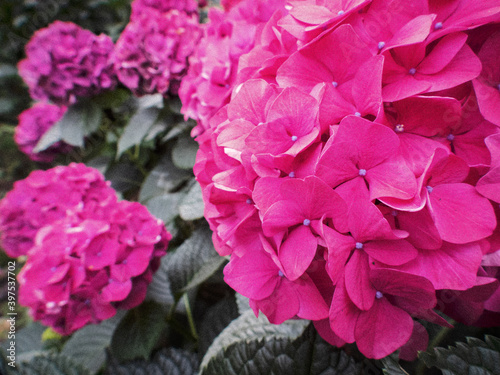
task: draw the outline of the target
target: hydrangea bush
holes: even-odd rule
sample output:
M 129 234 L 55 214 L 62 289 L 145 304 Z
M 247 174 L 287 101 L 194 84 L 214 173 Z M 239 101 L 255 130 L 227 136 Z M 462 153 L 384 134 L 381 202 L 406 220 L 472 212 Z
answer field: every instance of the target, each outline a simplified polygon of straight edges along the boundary
M 219 2 L 133 0 L 129 20 L 114 39 L 59 20 L 36 33 L 26 47 L 26 58 L 18 66 L 36 104 L 20 115 L 14 140 L 41 167 L 17 182 L 0 202 L 0 246 L 18 265 L 19 303 L 27 307 L 31 319 L 49 327 L 33 349 L 41 354 L 20 361 L 19 373 L 33 373 L 49 367 L 58 373 L 99 374 L 157 373 L 210 374 L 434 373 L 430 366 L 450 374 L 479 371 L 498 374 L 500 338 L 500 177 L 499 84 L 500 6 L 497 1 L 374 0 L 224 1 Z M 39 338 L 41 326 L 31 323 L 20 334 Z M 11 365 L 0 361 L 0 373 Z

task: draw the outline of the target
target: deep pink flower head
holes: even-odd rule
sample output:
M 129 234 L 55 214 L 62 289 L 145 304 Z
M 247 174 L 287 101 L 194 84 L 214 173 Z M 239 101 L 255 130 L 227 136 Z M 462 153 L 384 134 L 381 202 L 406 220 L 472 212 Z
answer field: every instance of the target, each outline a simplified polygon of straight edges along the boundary
M 32 99 L 50 101 L 60 105 L 67 105 L 75 103 L 78 97 L 87 97 L 115 87 L 117 81 L 113 70 L 113 42 L 109 36 L 102 34 L 98 36 L 70 22 L 55 21 L 47 27 L 37 31 L 25 47 L 27 57 L 18 64 L 19 73 L 29 88 Z
M 141 17 L 143 13 L 148 14 L 150 9 L 154 9 L 162 13 L 167 12 L 174 9 L 180 11 L 185 12 L 189 14 L 197 13 L 198 7 L 198 2 L 195 0 L 134 0 L 131 5 L 132 9 L 131 16 L 131 20 L 135 20 Z
M 417 0 L 409 4 L 403 0 L 305 0 L 288 2 L 257 27 L 251 49 L 242 55 L 232 54 L 235 29 L 231 12 L 243 11 L 245 1 L 229 2 L 226 13 L 214 11 L 206 31 L 207 49 L 201 45 L 181 89 L 184 113 L 200 121 L 194 133 L 200 146 L 194 170 L 202 189 L 207 221 L 211 226 L 216 251 L 231 258 L 224 272 L 226 283 L 248 298 L 255 313 L 263 312 L 273 324 L 296 318 L 312 319 L 320 335 L 333 344 L 356 343 L 360 351 L 369 358 L 382 358 L 399 349 L 400 359 L 411 360 L 428 345 L 428 333 L 415 318 L 449 327 L 449 323 L 434 310 L 444 308 L 446 315 L 461 317 L 471 311 L 474 323 L 491 325 L 500 312 L 498 282 L 500 230 L 498 224 L 500 194 L 499 151 L 496 96 L 481 97 L 481 84 L 498 73 L 496 47 L 500 6 L 494 0 L 479 3 L 468 0 Z M 441 296 L 448 291 L 464 297 L 447 304 Z M 494 93 L 497 81 L 486 82 Z M 236 56 L 237 62 L 224 56 Z
M 19 123 L 15 130 L 14 138 L 20 150 L 30 157 L 31 160 L 43 162 L 51 162 L 58 154 L 68 152 L 72 148 L 61 141 L 52 145 L 47 149 L 41 152 L 37 153 L 33 151 L 35 147 L 42 137 L 56 122 L 60 120 L 66 111 L 66 107 L 39 102 L 35 104 L 30 108 L 22 112 L 19 116 Z
M 182 77 L 186 74 L 188 63 L 188 58 L 193 52 L 199 40 L 201 33 L 197 14 L 190 14 L 173 8 L 165 13 L 151 7 L 147 7 L 129 23 L 118 39 L 115 50 L 116 57 L 115 62 L 116 73 L 120 81 L 136 95 L 140 96 L 153 93 L 167 94 L 169 92 L 176 94 Z
M 146 286 L 152 281 L 152 274 L 158 269 L 160 259 L 165 253 L 171 237 L 160 220 L 155 219 L 142 204 L 122 201 L 105 207 L 108 211 L 106 218 L 91 218 L 83 220 L 76 215 L 70 215 L 63 219 L 43 227 L 37 234 L 33 248 L 29 251 L 27 261 L 18 278 L 20 284 L 19 295 L 19 302 L 28 307 L 33 318 L 51 327 L 59 333 L 67 335 L 90 323 L 97 323 L 114 315 L 117 308 L 129 309 L 138 305 L 146 296 Z
M 14 257 L 25 255 L 33 245 L 36 234 L 39 229 L 61 219 L 70 214 L 75 214 L 83 219 L 91 216 L 95 218 L 104 217 L 108 215 L 106 207 L 115 203 L 117 199 L 115 191 L 110 187 L 110 183 L 105 181 L 101 173 L 82 164 L 73 163 L 68 166 L 60 166 L 44 171 L 34 171 L 26 179 L 16 182 L 13 189 L 0 202 L 0 227 L 2 247 L 9 256 Z

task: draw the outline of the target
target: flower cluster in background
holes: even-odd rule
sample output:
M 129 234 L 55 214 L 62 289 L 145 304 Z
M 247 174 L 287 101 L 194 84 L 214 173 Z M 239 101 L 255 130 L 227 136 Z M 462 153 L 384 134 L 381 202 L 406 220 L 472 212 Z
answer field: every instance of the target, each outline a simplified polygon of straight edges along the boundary
M 113 67 L 113 54 L 114 46 L 110 37 L 103 34 L 98 36 L 70 22 L 56 21 L 46 28 L 38 30 L 26 46 L 26 58 L 18 64 L 19 72 L 29 88 L 32 98 L 36 100 L 49 101 L 59 105 L 67 105 L 75 103 L 79 97 L 87 97 L 115 87 L 117 82 Z
M 189 57 L 193 52 L 200 39 L 202 32 L 197 8 L 203 4 L 193 0 L 179 1 L 165 1 L 137 0 L 132 2 L 130 22 L 120 35 L 115 45 L 110 37 L 103 34 L 97 35 L 71 22 L 56 21 L 35 33 L 26 46 L 26 58 L 19 62 L 18 67 L 19 73 L 28 87 L 33 100 L 65 107 L 76 103 L 79 99 L 91 97 L 114 89 L 121 83 L 137 96 L 159 93 L 163 95 L 176 95 L 182 78 L 187 72 Z M 52 160 L 46 151 L 43 156 L 33 152 L 34 147 L 42 137 L 57 120 L 52 116 L 41 124 L 35 117 L 23 114 L 18 121 L 23 123 L 18 132 L 26 135 L 17 137 L 20 150 L 33 160 L 47 163 Z M 67 152 L 71 148 L 58 145 L 59 154 Z
M 192 53 L 201 35 L 201 31 L 197 13 L 189 14 L 181 10 L 173 9 L 163 12 L 151 7 L 144 7 L 132 20 L 121 34 L 116 44 L 116 50 L 115 69 L 120 81 L 136 95 L 141 96 L 147 94 L 160 93 L 165 95 L 169 92 L 176 96 L 180 82 L 187 70 L 188 58 Z
M 10 257 L 26 255 L 27 260 L 19 276 L 19 302 L 30 308 L 31 315 L 61 334 L 68 334 L 90 323 L 97 323 L 114 315 L 117 308 L 130 309 L 142 302 L 146 294 L 146 289 L 159 265 L 160 258 L 165 254 L 171 236 L 166 230 L 163 223 L 151 215 L 145 207 L 136 202 L 118 201 L 115 192 L 98 171 L 83 164 L 72 163 L 68 166 L 60 166 L 44 171 L 34 171 L 26 179 L 16 182 L 14 189 L 0 202 L 0 227 L 2 246 Z
M 226 283 L 248 298 L 255 313 L 262 312 L 275 324 L 294 318 L 314 320 L 318 332 L 333 345 L 355 342 L 362 353 L 369 358 L 382 358 L 400 348 L 400 358 L 410 360 L 427 347 L 428 333 L 416 319 L 447 326 L 438 310 L 463 323 L 484 326 L 497 325 L 500 315 L 499 262 L 499 136 L 500 72 L 498 62 L 500 7 L 494 2 L 416 0 L 410 4 L 401 0 L 316 1 L 272 2 L 276 10 L 258 24 L 252 14 L 244 11 L 250 2 L 242 0 L 224 12 L 213 10 L 204 36 L 180 90 L 184 113 L 200 121 L 195 132 L 200 148 L 194 170 L 203 192 L 205 215 L 213 231 L 213 240 L 220 255 L 232 257 L 224 272 Z M 243 17 L 246 33 L 240 36 L 234 16 Z
M 62 118 L 67 109 L 65 106 L 59 106 L 42 102 L 37 102 L 30 108 L 22 112 L 19 117 L 19 123 L 15 130 L 15 141 L 21 151 L 27 155 L 34 161 L 47 162 L 53 161 L 58 154 L 65 153 L 72 148 L 63 142 L 58 142 L 42 152 L 35 152 L 34 150 L 38 142 L 45 133 L 58 121 Z

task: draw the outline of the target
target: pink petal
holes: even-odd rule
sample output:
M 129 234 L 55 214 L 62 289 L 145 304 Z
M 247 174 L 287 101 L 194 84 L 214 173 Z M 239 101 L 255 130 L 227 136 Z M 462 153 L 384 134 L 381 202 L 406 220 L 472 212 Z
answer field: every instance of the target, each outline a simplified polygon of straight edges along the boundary
M 291 231 L 291 232 L 281 246 L 278 253 L 280 261 L 283 267 L 284 273 L 289 280 L 293 281 L 303 275 L 315 257 L 318 244 L 317 238 L 311 233 L 311 229 L 309 227 L 302 225 Z
M 479 180 L 476 186 L 477 191 L 483 196 L 496 202 L 500 202 L 500 166 L 491 169 L 488 173 Z
M 224 280 L 231 288 L 248 297 L 254 299 L 263 299 L 271 295 L 280 281 L 279 274 L 279 269 L 269 256 L 262 251 L 254 251 L 246 254 L 240 258 L 233 256 L 228 264 L 224 269 Z
M 360 313 L 356 324 L 355 333 L 356 342 L 359 349 L 366 357 L 370 358 L 379 359 L 387 356 L 403 345 L 410 339 L 413 328 L 413 321 L 409 314 L 397 307 L 392 305 L 385 297 L 375 301 L 371 309 Z
M 345 268 L 345 286 L 350 299 L 360 310 L 369 310 L 374 303 L 376 291 L 371 284 L 369 277 L 370 270 L 368 257 L 365 252 L 355 249 Z
M 417 182 L 413 173 L 406 165 L 401 157 L 394 157 L 378 165 L 367 171 L 366 178 L 369 184 L 370 198 L 372 200 L 382 197 L 391 197 L 405 200 L 412 199 L 417 192 Z
M 500 92 L 497 87 L 490 86 L 485 82 L 479 78 L 473 80 L 473 85 L 481 113 L 484 117 L 487 120 L 500 127 L 500 114 L 498 110 L 500 103 Z
M 388 265 L 399 266 L 408 262 L 416 258 L 419 252 L 407 241 L 402 239 L 392 241 L 386 240 L 370 241 L 364 244 L 363 248 L 366 252 L 369 255 L 376 260 Z
M 440 249 L 434 250 L 420 250 L 418 256 L 412 261 L 398 268 L 400 270 L 424 277 L 433 283 L 434 289 L 443 289 L 464 290 L 472 287 L 475 283 L 478 270 L 481 262 L 482 254 L 480 247 L 476 243 L 461 245 L 457 245 L 445 243 Z
M 418 66 L 418 72 L 425 75 L 436 74 L 443 70 L 453 59 L 465 44 L 467 37 L 466 33 L 453 33 L 442 38 L 426 57 Z
M 429 336 L 425 327 L 416 321 L 413 321 L 414 324 L 412 334 L 410 340 L 404 345 L 402 347 L 399 353 L 399 358 L 406 361 L 413 361 L 417 359 L 418 351 L 425 351 L 427 348 Z
M 452 184 L 445 184 L 434 187 L 432 192 L 429 195 L 428 203 L 431 214 L 434 219 L 437 228 L 443 240 L 454 243 L 465 243 L 482 239 L 491 235 L 496 227 L 496 219 L 494 211 L 488 199 L 485 198 L 478 194 L 473 186 L 461 183 L 456 183 Z
M 428 310 L 434 307 L 436 303 L 435 290 L 431 282 L 423 277 L 392 269 L 381 269 L 373 269 L 370 273 L 370 279 L 374 288 L 384 294 L 390 295 L 392 303 L 402 308 L 409 313 L 416 313 Z
M 243 84 L 237 94 L 232 98 L 230 103 L 228 106 L 228 117 L 230 120 L 239 119 L 244 119 L 255 125 L 265 121 L 266 104 L 269 102 L 272 97 L 276 95 L 276 89 L 263 80 L 251 80 Z
M 361 312 L 350 299 L 345 288 L 344 278 L 341 278 L 338 283 L 334 293 L 332 303 L 329 314 L 331 328 L 341 339 L 349 343 L 353 343 L 355 340 L 354 330 L 355 332 L 356 323 Z

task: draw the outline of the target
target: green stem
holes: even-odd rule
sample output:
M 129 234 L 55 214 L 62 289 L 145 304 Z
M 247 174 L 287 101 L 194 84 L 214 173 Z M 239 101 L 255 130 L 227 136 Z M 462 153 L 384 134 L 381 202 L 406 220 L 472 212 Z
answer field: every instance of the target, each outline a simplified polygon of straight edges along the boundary
M 186 309 L 188 320 L 192 336 L 193 336 L 197 341 L 199 337 L 197 333 L 192 313 L 189 301 L 187 294 L 184 294 L 183 297 L 184 304 Z

